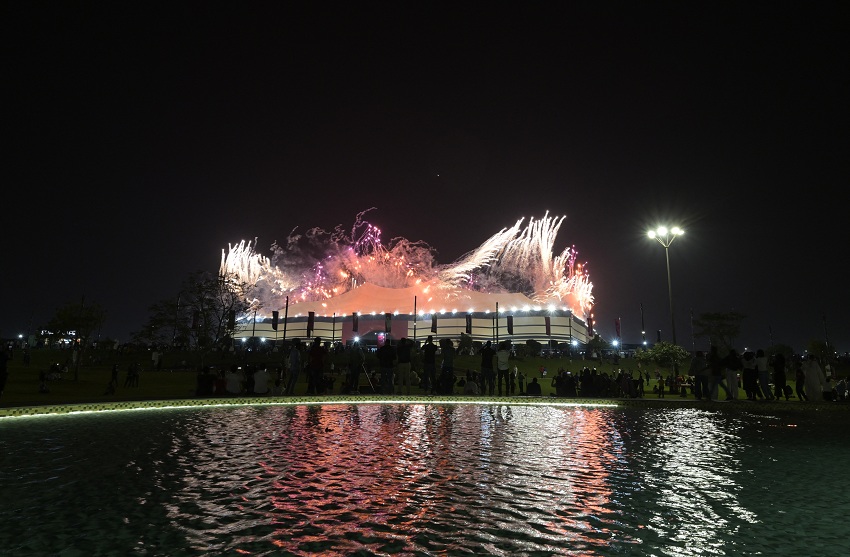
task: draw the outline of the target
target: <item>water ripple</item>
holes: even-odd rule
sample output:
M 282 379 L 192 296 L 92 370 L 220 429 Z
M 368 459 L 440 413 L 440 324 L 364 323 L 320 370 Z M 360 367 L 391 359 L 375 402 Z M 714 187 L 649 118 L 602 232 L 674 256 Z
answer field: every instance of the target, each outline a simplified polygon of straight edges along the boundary
M 0 509 L 0 545 L 15 555 L 450 555 L 535 556 L 562 555 L 703 555 L 804 554 L 837 555 L 844 533 L 817 519 L 835 509 L 834 487 L 827 482 L 788 483 L 785 478 L 827 474 L 829 462 L 845 461 L 849 455 L 846 431 L 828 431 L 817 417 L 728 414 L 693 408 L 658 410 L 418 404 L 200 408 L 22 420 L 0 424 L 0 475 L 4 503 Z M 779 506 L 778 492 L 798 502 L 792 507 Z M 20 535 L 36 524 L 40 535 Z

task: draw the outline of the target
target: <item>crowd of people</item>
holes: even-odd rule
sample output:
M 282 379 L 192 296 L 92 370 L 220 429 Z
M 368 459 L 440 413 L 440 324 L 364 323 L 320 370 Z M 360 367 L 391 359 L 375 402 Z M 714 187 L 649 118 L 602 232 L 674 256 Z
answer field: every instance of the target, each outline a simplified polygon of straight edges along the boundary
M 455 370 L 456 349 L 452 340 L 444 338 L 435 343 L 432 335 L 419 347 L 408 338 L 384 343 L 374 351 L 375 368 L 367 369 L 367 350 L 356 341 L 346 347 L 347 369 L 334 369 L 330 356 L 332 347 L 317 336 L 307 345 L 293 338 L 282 362 L 274 365 L 234 364 L 227 370 L 202 369 L 198 375 L 197 396 L 294 395 L 302 375 L 306 375 L 306 395 L 333 394 L 339 379 L 339 394 L 453 394 L 493 396 L 538 396 L 542 389 L 536 376 L 527 383 L 525 376 L 511 361 L 511 345 L 508 339 L 497 344 L 486 342 L 476 351 L 481 360 L 478 369 Z M 744 397 L 748 400 L 846 400 L 850 394 L 846 378 L 837 382 L 826 374 L 814 354 L 789 366 L 781 352 L 768 356 L 760 349 L 739 354 L 733 349 L 722 357 L 714 345 L 708 353 L 697 351 L 685 373 L 671 373 L 665 378 L 656 370 L 654 385 L 648 370 L 622 369 L 609 373 L 585 366 L 574 373 L 562 367 L 551 376 L 552 396 L 592 398 L 643 398 L 649 389 L 659 398 L 669 395 L 712 401 L 722 400 L 731 401 Z M 549 381 L 546 368 L 541 368 L 540 378 Z M 787 378 L 792 370 L 794 377 L 791 386 Z

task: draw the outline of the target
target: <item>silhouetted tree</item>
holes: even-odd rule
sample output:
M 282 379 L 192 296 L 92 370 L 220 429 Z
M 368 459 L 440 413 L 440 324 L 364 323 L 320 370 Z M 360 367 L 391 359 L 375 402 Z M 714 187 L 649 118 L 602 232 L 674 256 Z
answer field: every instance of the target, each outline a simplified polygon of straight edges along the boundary
M 85 303 L 84 296 L 80 303 L 70 303 L 59 308 L 48 324 L 49 336 L 53 342 L 63 339 L 72 339 L 75 344 L 74 349 L 78 351 L 74 369 L 74 381 L 78 380 L 80 363 L 85 355 L 94 332 L 103 326 L 106 315 L 105 310 L 97 303 Z
M 694 336 L 697 338 L 708 338 L 710 343 L 724 349 L 730 348 L 734 346 L 734 342 L 740 333 L 740 329 L 741 321 L 747 316 L 735 311 L 730 312 L 708 313 L 702 313 L 693 321 L 694 327 Z

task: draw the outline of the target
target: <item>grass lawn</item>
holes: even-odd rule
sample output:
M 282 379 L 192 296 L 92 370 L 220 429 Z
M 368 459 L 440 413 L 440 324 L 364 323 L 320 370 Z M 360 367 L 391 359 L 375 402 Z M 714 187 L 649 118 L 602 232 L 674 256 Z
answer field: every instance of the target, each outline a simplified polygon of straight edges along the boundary
M 49 405 L 117 401 L 158 400 L 195 398 L 197 372 L 201 362 L 199 353 L 187 352 L 164 353 L 161 371 L 153 371 L 150 352 L 124 353 L 117 351 L 92 351 L 77 370 L 72 363 L 62 379 L 47 381 L 48 392 L 40 392 L 39 372 L 49 369 L 53 362 L 63 363 L 70 362 L 68 351 L 41 349 L 31 350 L 31 360 L 28 365 L 24 364 L 22 351 L 16 350 L 8 366 L 9 377 L 0 401 L 2 407 Z M 585 366 L 613 375 L 620 369 L 633 371 L 637 375 L 638 365 L 635 359 L 621 359 L 619 363 L 590 361 L 578 359 L 530 357 L 510 360 L 527 378 L 527 383 L 537 376 L 545 398 L 555 393 L 551 383 L 552 376 L 562 367 L 576 374 Z M 249 354 L 246 358 L 237 360 L 234 356 L 224 357 L 219 354 L 206 355 L 203 364 L 227 368 L 236 363 L 241 365 L 248 363 L 265 364 L 270 370 L 282 363 L 282 355 L 275 353 Z M 458 378 L 466 374 L 466 370 L 479 370 L 479 356 L 456 356 L 455 374 Z M 345 354 L 332 355 L 335 373 L 334 393 L 340 393 L 343 380 L 341 370 L 347 369 Z M 142 366 L 139 387 L 124 387 L 128 367 L 136 362 Z M 105 394 L 113 364 L 119 364 L 118 388 L 114 394 Z M 302 373 L 294 394 L 301 395 L 306 392 L 306 374 Z M 652 388 L 656 384 L 654 377 L 645 388 L 647 398 L 655 398 Z M 377 368 L 374 355 L 367 356 L 367 368 Z M 669 370 L 661 369 L 662 374 L 668 376 Z M 413 394 L 425 394 L 415 388 Z M 540 370 L 545 367 L 547 371 L 545 377 Z M 667 393 L 667 398 L 679 396 Z M 742 391 L 739 398 L 746 398 Z

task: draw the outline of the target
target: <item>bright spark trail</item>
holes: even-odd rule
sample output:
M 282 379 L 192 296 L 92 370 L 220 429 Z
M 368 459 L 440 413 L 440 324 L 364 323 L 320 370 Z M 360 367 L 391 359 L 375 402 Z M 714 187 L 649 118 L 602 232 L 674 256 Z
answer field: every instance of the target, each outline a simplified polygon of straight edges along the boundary
M 302 301 L 318 301 L 335 297 L 367 283 L 389 288 L 415 288 L 425 294 L 448 302 L 467 290 L 491 293 L 514 292 L 522 293 L 541 305 L 561 305 L 579 316 L 588 316 L 593 305 L 592 284 L 583 264 L 577 263 L 577 252 L 574 245 L 554 256 L 553 247 L 560 227 L 566 217 L 553 218 L 546 213 L 542 219 L 529 218 L 527 225 L 522 229 L 523 217 L 510 228 L 503 228 L 474 250 L 467 253 L 451 264 L 439 265 L 434 259 L 434 249 L 426 243 L 397 236 L 386 244 L 382 243 L 380 230 L 362 218 L 371 209 L 358 213 L 351 230 L 347 233 L 339 225 L 331 232 L 314 227 L 302 234 L 290 233 L 284 245 L 272 244 L 270 258 L 257 253 L 257 243 L 243 241 L 222 251 L 220 271 L 223 275 L 235 275 L 239 281 L 253 285 L 251 304 L 261 317 L 283 307 L 287 296 L 291 306 Z

